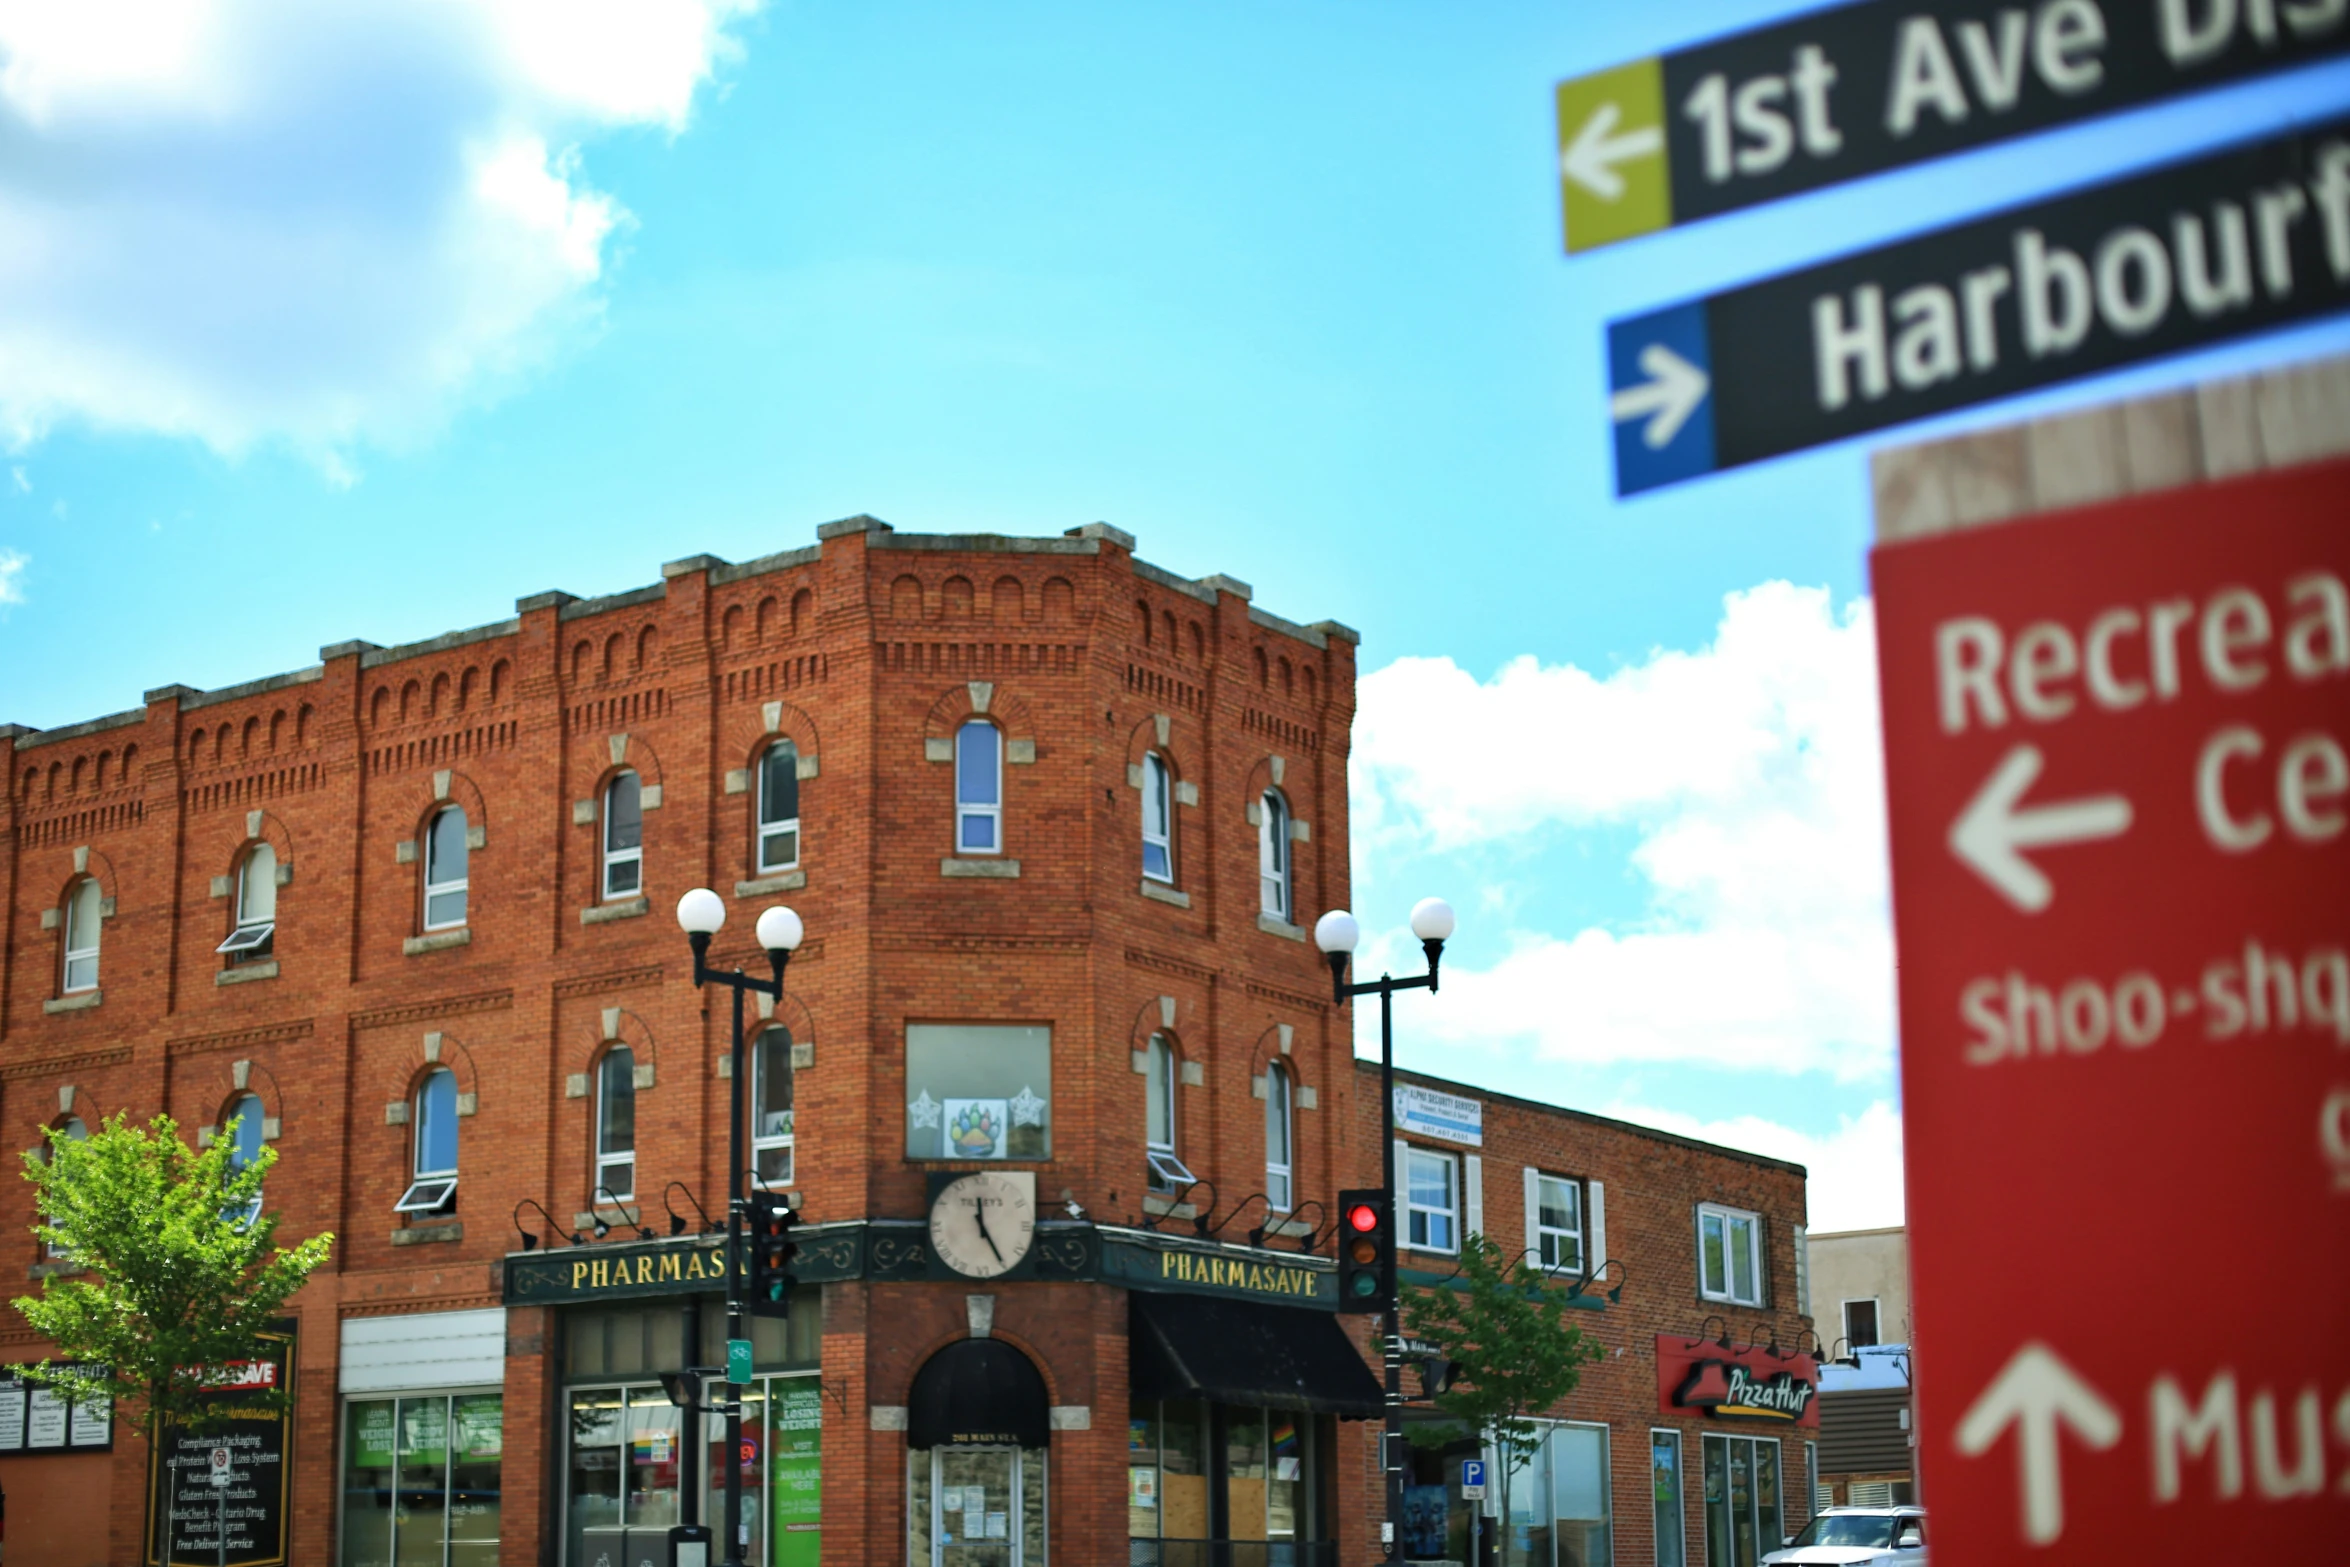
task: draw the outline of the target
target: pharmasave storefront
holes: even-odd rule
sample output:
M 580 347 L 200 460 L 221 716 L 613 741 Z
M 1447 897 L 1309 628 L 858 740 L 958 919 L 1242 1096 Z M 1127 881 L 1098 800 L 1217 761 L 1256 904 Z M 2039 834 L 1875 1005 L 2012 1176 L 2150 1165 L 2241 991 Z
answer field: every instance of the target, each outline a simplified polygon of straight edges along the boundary
M 975 1327 L 915 1366 L 902 1408 L 906 1558 L 911 1567 L 1044 1567 L 1067 1529 L 1056 1498 L 1117 1488 L 1126 1496 L 1126 1560 L 1138 1567 L 1320 1567 L 1335 1562 L 1338 1421 L 1379 1416 L 1377 1380 L 1338 1323 L 1330 1264 L 1317 1259 L 1084 1223 L 1040 1222 L 1016 1264 L 983 1277 L 962 1270 L 920 1221 L 869 1221 L 804 1228 L 791 1323 L 755 1323 L 755 1369 L 740 1452 L 753 1567 L 813 1567 L 821 1541 L 825 1430 L 864 1440 L 867 1410 L 850 1426 L 840 1390 L 820 1378 L 822 1287 L 858 1281 L 1008 1292 L 1027 1282 L 1092 1284 L 1125 1292 L 1131 1382 L 1121 1476 L 1066 1472 L 1064 1412 L 1049 1407 L 1045 1374 L 1024 1349 Z M 657 1381 L 661 1373 L 723 1359 L 722 1268 L 716 1236 L 514 1254 L 506 1260 L 506 1303 L 558 1308 L 548 1353 L 559 1356 L 560 1419 L 550 1463 L 563 1567 L 634 1567 L 659 1555 L 688 1487 L 704 1493 L 701 1522 L 718 1523 L 725 1469 L 717 1421 L 689 1453 L 686 1422 Z M 835 1498 L 837 1526 L 862 1515 L 857 1497 Z M 874 1318 L 865 1331 L 878 1346 L 892 1326 Z

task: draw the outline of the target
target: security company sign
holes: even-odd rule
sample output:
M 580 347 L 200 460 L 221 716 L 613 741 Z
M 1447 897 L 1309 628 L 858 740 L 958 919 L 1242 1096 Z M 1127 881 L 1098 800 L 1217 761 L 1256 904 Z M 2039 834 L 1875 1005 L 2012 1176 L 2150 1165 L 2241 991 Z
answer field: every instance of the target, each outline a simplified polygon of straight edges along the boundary
M 2329 0 L 1865 0 L 1567 81 L 1556 88 L 1557 130 L 1566 248 L 1576 253 L 1659 229 L 2350 50 L 2350 3 Z
M 1893 863 L 1922 1469 L 1938 1498 L 1934 1559 L 1944 1567 L 2027 1561 L 2057 1567 L 2130 1561 L 2339 1562 L 2350 1527 L 2350 1150 L 2350 463 L 2333 461 L 1881 547 L 1873 554 Z
M 2108 183 L 1609 325 L 1610 407 L 1619 494 L 1633 493 L 1896 424 L 2340 310 L 2350 303 L 2350 121 L 2339 121 Z

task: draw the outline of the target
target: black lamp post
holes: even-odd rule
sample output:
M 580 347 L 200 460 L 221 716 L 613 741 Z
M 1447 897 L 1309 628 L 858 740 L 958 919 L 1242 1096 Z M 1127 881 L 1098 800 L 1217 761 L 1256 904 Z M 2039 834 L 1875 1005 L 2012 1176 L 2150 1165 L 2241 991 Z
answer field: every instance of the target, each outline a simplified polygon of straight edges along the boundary
M 676 914 L 693 950 L 695 987 L 717 982 L 732 990 L 732 1025 L 730 1051 L 729 1183 L 725 1279 L 730 1341 L 748 1339 L 740 1242 L 743 1234 L 744 994 L 751 991 L 781 1000 L 786 965 L 805 932 L 799 915 L 782 905 L 763 911 L 754 931 L 772 966 L 770 979 L 748 978 L 739 968 L 726 973 L 709 969 L 706 960 L 712 937 L 725 924 L 726 902 L 714 891 L 697 887 L 680 898 Z M 723 1564 L 727 1567 L 742 1567 L 742 1491 L 740 1453 L 742 1385 L 734 1382 L 730 1352 L 727 1396 L 724 1402 L 726 1467 Z
M 1454 911 L 1443 899 L 1427 898 L 1414 905 L 1409 926 L 1422 943 L 1428 964 L 1427 975 L 1399 980 L 1383 974 L 1378 980 L 1349 985 L 1346 977 L 1350 958 L 1361 937 L 1359 923 L 1343 909 L 1324 914 L 1314 928 L 1315 941 L 1330 966 L 1336 1002 L 1376 992 L 1381 1002 L 1381 1149 L 1389 1229 L 1382 1284 L 1384 1353 L 1385 1424 L 1381 1457 L 1385 1488 L 1385 1516 L 1382 1527 L 1383 1556 L 1391 1561 L 1401 1557 L 1398 1528 L 1403 1515 L 1402 1347 L 1396 1263 L 1401 1236 L 1396 1232 L 1399 1209 L 1394 1152 L 1392 1001 L 1395 991 L 1417 988 L 1437 991 L 1442 946 L 1455 929 Z

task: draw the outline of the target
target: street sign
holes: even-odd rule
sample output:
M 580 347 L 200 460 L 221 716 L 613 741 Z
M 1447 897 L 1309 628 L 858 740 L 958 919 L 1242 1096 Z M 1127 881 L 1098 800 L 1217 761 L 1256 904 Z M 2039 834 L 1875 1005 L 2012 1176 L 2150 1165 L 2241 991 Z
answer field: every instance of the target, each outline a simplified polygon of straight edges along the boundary
M 2350 51 L 2350 8 L 2335 0 L 2013 0 L 1865 0 L 1565 81 L 1555 90 L 1565 248 L 1575 252 L 2018 136 Z
M 751 1340 L 729 1339 L 727 1347 L 727 1381 L 734 1385 L 748 1385 L 753 1379 L 753 1345 Z
M 1485 1466 L 1484 1460 L 1468 1459 L 1461 1462 L 1460 1495 L 1465 1500 L 1482 1500 L 1486 1493 Z
M 2224 150 L 1609 325 L 1608 366 L 1618 494 L 1624 495 L 2156 357 L 2272 329 L 2350 306 L 2350 119 Z
M 1933 1496 L 1940 1567 L 2024 1561 L 2055 1567 L 2134 1561 L 2338 1562 L 2350 1517 L 2350 1094 L 2350 462 L 2336 460 L 1880 546 L 1873 556 L 1889 793 L 1921 1467 Z

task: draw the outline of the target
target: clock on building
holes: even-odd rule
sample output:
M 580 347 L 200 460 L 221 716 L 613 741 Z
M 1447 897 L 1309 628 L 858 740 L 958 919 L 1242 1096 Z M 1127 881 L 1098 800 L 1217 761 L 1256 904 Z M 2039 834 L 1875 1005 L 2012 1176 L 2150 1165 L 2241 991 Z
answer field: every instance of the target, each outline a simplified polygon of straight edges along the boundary
M 993 1279 L 1014 1272 L 1028 1259 L 1036 1219 L 1034 1174 L 1026 1171 L 985 1171 L 954 1175 L 934 1175 L 928 1230 L 933 1256 L 956 1274 L 977 1279 Z

